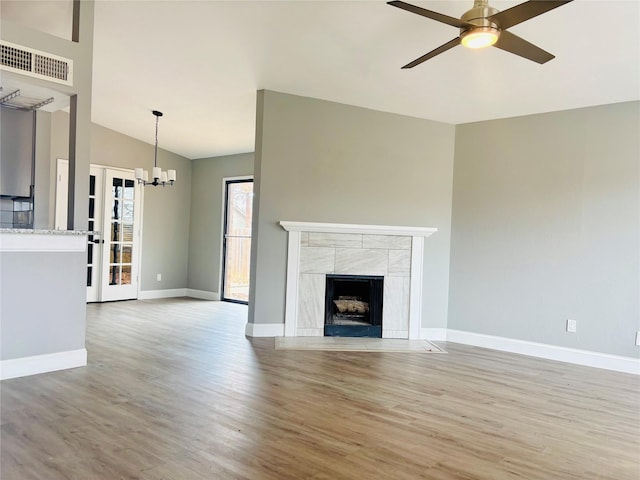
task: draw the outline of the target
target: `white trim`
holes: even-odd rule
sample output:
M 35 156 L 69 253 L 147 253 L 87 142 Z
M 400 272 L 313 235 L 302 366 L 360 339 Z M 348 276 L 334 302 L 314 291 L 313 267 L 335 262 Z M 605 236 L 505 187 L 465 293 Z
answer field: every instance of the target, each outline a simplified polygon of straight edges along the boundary
M 301 238 L 301 231 L 290 231 L 288 235 L 288 254 L 286 284 L 285 313 L 285 325 L 284 336 L 296 336 L 298 307 L 298 296 Z
M 296 231 L 332 233 L 351 233 L 381 235 L 409 236 L 418 237 L 427 237 L 438 231 L 435 227 L 417 227 L 376 225 L 341 224 L 331 223 L 302 222 L 288 221 L 280 221 L 279 224 L 286 230 L 290 232 Z
M 100 164 L 96 164 L 92 163 L 91 162 L 90 167 L 95 167 L 99 169 L 108 169 L 123 172 L 134 172 L 135 175 L 135 170 L 130 168 L 113 166 L 112 165 Z
M 4 380 L 60 370 L 86 366 L 87 364 L 87 350 L 83 348 L 81 349 L 19 358 L 0 361 L 0 380 Z
M 424 339 L 431 341 L 447 341 L 447 328 L 421 328 L 421 333 L 419 338 Z
M 285 324 L 259 324 L 247 322 L 245 329 L 245 336 L 252 337 L 280 337 L 284 335 Z
M 223 177 L 223 185 L 228 181 L 235 181 L 250 180 L 254 180 L 254 176 L 252 175 L 242 175 L 240 176 Z
M 180 288 L 176 289 L 148 290 L 138 292 L 138 299 L 142 300 L 166 298 L 187 297 L 215 301 L 220 301 L 220 296 L 218 292 L 213 292 L 193 289 L 185 288 Z
M 61 231 L 51 231 L 40 233 L 10 233 L 2 232 L 0 239 L 0 251 L 5 252 L 82 252 L 86 251 L 87 245 L 87 238 L 86 234 L 80 234 L 73 232 L 66 234 Z
M 501 337 L 456 330 L 448 329 L 446 335 L 448 342 L 459 343 L 508 352 L 592 367 L 633 374 L 640 375 L 640 359 L 571 348 Z
M 192 298 L 215 301 L 219 301 L 220 297 L 219 292 L 214 292 L 192 289 L 186 288 L 185 291 L 185 295 Z
M 141 282 L 141 278 L 143 273 L 142 265 L 143 253 L 144 255 L 143 246 L 143 241 L 144 223 L 143 219 L 144 211 L 144 201 L 145 197 L 144 195 L 145 189 L 140 187 L 139 191 L 140 192 L 139 201 L 140 227 L 138 230 L 138 255 L 137 276 L 138 274 L 137 283 L 137 298 L 140 298 L 142 281 Z
M 186 287 L 179 289 L 171 289 L 155 290 L 151 290 L 139 291 L 138 299 L 142 300 L 151 299 L 167 298 L 182 297 L 188 296 Z
M 409 297 L 409 340 L 415 340 L 420 339 L 422 311 L 423 268 L 424 237 L 413 236 L 412 240 L 411 261 L 410 294 Z
M 54 228 L 60 230 L 67 230 L 68 202 L 69 163 L 67 159 L 57 158 L 56 163 L 56 180 L 55 195 L 54 218 Z

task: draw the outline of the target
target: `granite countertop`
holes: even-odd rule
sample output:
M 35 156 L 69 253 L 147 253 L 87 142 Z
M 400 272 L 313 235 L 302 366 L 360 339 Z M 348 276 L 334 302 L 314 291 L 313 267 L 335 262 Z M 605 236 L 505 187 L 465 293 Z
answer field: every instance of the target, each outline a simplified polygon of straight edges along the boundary
M 13 228 L 0 228 L 0 234 L 4 233 L 15 234 L 29 234 L 52 235 L 99 235 L 99 232 L 92 231 L 76 230 L 68 230 L 46 229 L 35 229 Z

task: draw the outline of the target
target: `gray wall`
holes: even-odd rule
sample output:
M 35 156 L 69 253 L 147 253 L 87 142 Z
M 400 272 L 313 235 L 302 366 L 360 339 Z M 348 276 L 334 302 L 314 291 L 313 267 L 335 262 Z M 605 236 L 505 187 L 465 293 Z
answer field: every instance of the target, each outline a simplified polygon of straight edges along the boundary
M 319 100 L 262 90 L 258 94 L 254 204 L 252 280 L 250 298 L 249 321 L 255 323 L 282 323 L 284 319 L 287 233 L 278 225 L 279 220 L 438 227 L 439 231 L 425 241 L 423 327 L 445 327 L 447 316 L 451 206 L 453 164 L 454 127 L 450 125 Z
M 640 103 L 626 103 L 457 126 L 452 227 L 450 298 L 448 328 L 627 356 L 640 357 L 640 349 L 634 345 L 635 331 L 640 330 L 639 285 L 640 228 L 639 223 Z M 577 333 L 565 333 L 565 323 L 568 318 L 577 320 Z
M 192 161 L 191 203 L 191 217 L 189 235 L 189 253 L 188 288 L 209 292 L 220 293 L 223 208 L 223 179 L 227 177 L 248 176 L 253 174 L 254 153 L 241 154 L 210 158 L 197 159 Z
M 191 160 L 159 148 L 158 155 L 158 165 L 163 169 L 177 169 L 177 180 L 173 187 L 144 187 L 141 278 L 140 290 L 155 290 L 185 288 L 187 283 L 189 232 L 189 222 L 191 199 Z M 91 164 L 132 169 L 136 167 L 143 167 L 148 170 L 153 166 L 154 146 L 92 123 L 91 128 Z M 63 140 L 69 128 L 68 115 L 63 112 L 52 114 L 51 171 L 55 172 L 56 158 L 66 158 L 67 151 Z M 162 282 L 156 281 L 156 273 L 162 273 Z M 55 187 L 50 198 L 51 203 L 55 202 Z
M 51 177 L 55 178 L 55 168 L 51 171 L 50 152 L 51 124 L 51 114 L 46 112 L 38 111 L 36 115 L 35 163 L 34 204 L 34 228 L 42 228 L 47 229 L 51 227 L 53 223 L 49 215 L 49 204 L 51 181 Z
M 191 165 L 189 159 L 159 148 L 158 155 L 158 164 L 163 170 L 172 169 L 177 170 L 177 180 L 173 187 L 144 187 L 143 237 L 140 290 L 153 290 L 185 288 L 187 284 L 189 223 L 191 199 Z M 154 146 L 94 124 L 91 131 L 91 163 L 99 165 L 112 166 L 132 169 L 140 165 L 150 171 L 153 165 Z M 157 282 L 156 273 L 162 273 L 162 282 Z
M 49 227 L 53 228 L 55 221 L 56 183 L 57 167 L 57 159 L 68 159 L 69 151 L 68 141 L 69 129 L 69 115 L 62 111 L 51 113 L 50 130 L 50 143 L 49 170 L 50 174 L 49 179 L 50 182 L 49 187 L 48 207 L 49 213 Z
M 0 304 L 0 360 L 4 360 L 83 349 L 85 345 L 86 285 L 73 279 L 86 278 L 86 252 L 2 252 L 0 256 L 0 279 L 2 298 Z

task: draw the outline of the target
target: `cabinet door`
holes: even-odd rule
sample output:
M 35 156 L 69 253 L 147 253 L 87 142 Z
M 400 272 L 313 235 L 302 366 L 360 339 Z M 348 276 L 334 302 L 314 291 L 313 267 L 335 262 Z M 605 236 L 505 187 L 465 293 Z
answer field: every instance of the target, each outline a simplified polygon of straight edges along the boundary
M 30 198 L 31 193 L 34 153 L 35 111 L 22 111 L 4 107 L 0 109 L 1 139 L 0 186 L 0 195 Z

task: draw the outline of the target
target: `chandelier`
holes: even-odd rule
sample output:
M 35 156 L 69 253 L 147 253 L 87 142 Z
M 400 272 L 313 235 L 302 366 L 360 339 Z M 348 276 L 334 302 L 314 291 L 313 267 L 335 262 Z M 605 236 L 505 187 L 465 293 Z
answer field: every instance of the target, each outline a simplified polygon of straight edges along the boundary
M 163 116 L 162 112 L 153 109 L 152 113 L 156 118 L 155 137 L 154 166 L 152 170 L 152 181 L 149 181 L 149 177 L 148 172 L 142 168 L 135 168 L 135 175 L 137 182 L 145 186 L 151 185 L 154 186 L 163 186 L 168 185 L 172 186 L 176 180 L 176 170 L 172 169 L 162 171 L 160 167 L 157 166 L 158 146 L 158 125 L 159 117 Z

